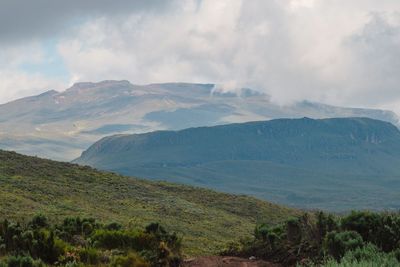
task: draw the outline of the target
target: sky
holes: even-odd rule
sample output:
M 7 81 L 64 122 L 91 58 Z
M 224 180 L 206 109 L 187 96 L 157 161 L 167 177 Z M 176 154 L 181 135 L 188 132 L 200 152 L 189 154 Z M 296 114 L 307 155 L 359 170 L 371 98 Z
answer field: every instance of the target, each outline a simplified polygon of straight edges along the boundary
M 64 90 L 76 82 L 87 81 L 95 82 L 105 80 L 127 80 L 135 84 L 167 82 L 182 82 L 215 83 L 227 90 L 243 87 L 250 87 L 270 94 L 273 101 L 284 104 L 302 100 L 316 101 L 334 105 L 391 109 L 400 114 L 400 1 L 396 0 L 184 0 L 68 0 L 0 0 L 0 103 L 50 90 Z

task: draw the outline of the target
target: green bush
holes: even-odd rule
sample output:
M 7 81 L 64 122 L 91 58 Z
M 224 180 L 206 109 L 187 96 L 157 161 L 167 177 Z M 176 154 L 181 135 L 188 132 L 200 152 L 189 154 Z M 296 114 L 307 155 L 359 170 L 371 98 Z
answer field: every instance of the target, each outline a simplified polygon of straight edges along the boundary
M 318 212 L 317 215 L 317 220 L 316 224 L 317 232 L 318 236 L 317 237 L 319 242 L 321 243 L 328 232 L 330 232 L 338 230 L 339 226 L 335 218 L 331 214 L 327 215 L 323 212 Z
M 286 234 L 289 241 L 297 243 L 298 242 L 299 242 L 302 236 L 301 228 L 300 224 L 301 224 L 299 219 L 295 218 L 292 218 L 286 221 Z
M 42 214 L 37 214 L 39 215 L 35 215 L 29 223 L 29 225 L 30 227 L 35 229 L 38 228 L 44 228 L 49 226 L 47 217 L 46 216 Z
M 69 217 L 65 218 L 62 224 L 58 226 L 57 227 L 58 233 L 59 231 L 61 237 L 66 240 L 68 241 L 72 241 L 74 236 L 79 235 L 84 236 L 88 236 L 93 233 L 93 231 L 100 228 L 100 224 L 98 224 L 94 218 L 83 218 L 83 219 L 79 217 Z
M 123 249 L 131 247 L 131 244 L 134 237 L 134 234 L 132 233 L 120 230 L 109 230 L 101 229 L 99 230 L 98 230 L 93 234 L 92 239 L 97 247 L 101 248 L 112 249 Z
M 13 267 L 44 267 L 45 265 L 39 260 L 34 261 L 31 257 L 27 256 L 10 256 L 4 264 L 4 266 Z M 0 265 L 1 267 L 1 263 Z
M 133 253 L 129 253 L 128 255 L 124 256 L 114 256 L 111 262 L 111 266 L 114 267 L 149 267 L 151 266 L 147 263 L 146 263 L 144 259 Z
M 116 222 L 114 222 L 107 224 L 105 227 L 105 229 L 110 230 L 120 230 L 122 229 L 122 225 Z
M 400 248 L 397 248 L 397 249 L 393 251 L 393 254 L 400 263 Z
M 371 244 L 367 244 L 366 246 L 362 247 L 346 252 L 344 256 L 340 261 L 340 263 L 333 259 L 329 260 L 322 266 L 325 267 L 393 267 L 400 266 L 400 262 L 395 257 L 394 253 L 385 253 L 380 251 L 376 246 Z
M 100 258 L 99 253 L 95 248 L 85 248 L 79 251 L 79 257 L 81 262 L 90 265 L 95 265 L 99 263 L 100 262 Z
M 372 243 L 376 245 L 381 249 L 386 252 L 392 251 L 399 247 L 400 243 L 400 216 L 397 214 L 376 213 L 361 211 L 363 212 L 352 212 L 350 215 L 343 217 L 341 224 L 344 230 L 349 230 L 358 232 L 362 236 L 364 241 Z
M 339 232 L 333 231 L 326 235 L 324 243 L 326 251 L 337 260 L 344 256 L 346 252 L 363 246 L 363 240 L 361 236 L 358 232 L 353 231 L 349 231 Z
M 365 245 L 365 246 L 357 248 L 353 250 L 347 251 L 342 259 L 342 260 L 351 261 L 359 261 L 357 262 L 364 261 L 372 261 L 382 254 L 382 252 L 374 245 L 370 243 L 369 243 Z
M 269 228 L 266 224 L 263 224 L 256 226 L 254 234 L 255 238 L 258 239 L 265 241 L 267 241 L 269 232 Z
M 14 223 L 4 220 L 0 225 L 0 259 L 7 259 L 0 262 L 2 266 L 35 267 L 44 265 L 42 261 L 50 265 L 80 266 L 97 265 L 109 265 L 111 258 L 115 266 L 158 266 L 179 266 L 181 257 L 180 240 L 174 233 L 170 234 L 160 224 L 152 224 L 143 230 L 126 230 L 120 225 L 115 223 L 103 225 L 90 218 L 66 218 L 61 225 L 50 225 L 45 216 L 37 215 L 25 225 Z
M 326 257 L 334 258 L 328 263 L 333 265 L 335 261 L 352 262 L 375 262 L 375 257 L 382 262 L 387 261 L 392 263 L 393 259 L 400 260 L 400 213 L 377 213 L 362 211 L 354 211 L 349 214 L 341 217 L 321 212 L 309 213 L 299 217 L 289 219 L 284 223 L 274 226 L 263 224 L 256 226 L 253 238 L 243 239 L 234 245 L 229 246 L 220 254 L 246 257 L 255 256 L 266 260 L 278 262 L 287 265 L 304 264 L 300 266 L 310 266 L 312 262 L 317 266 L 327 261 Z

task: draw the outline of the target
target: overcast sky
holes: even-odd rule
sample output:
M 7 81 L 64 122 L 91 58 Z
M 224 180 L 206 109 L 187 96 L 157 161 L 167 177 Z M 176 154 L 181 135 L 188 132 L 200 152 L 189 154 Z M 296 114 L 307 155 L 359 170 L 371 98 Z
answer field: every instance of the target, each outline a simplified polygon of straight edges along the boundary
M 63 90 L 76 81 L 97 81 L 113 79 L 124 79 L 136 84 L 177 81 L 208 83 L 216 83 L 228 89 L 245 86 L 261 90 L 270 94 L 275 102 L 286 103 L 304 99 L 338 105 L 388 108 L 400 113 L 400 0 L 183 0 L 179 1 L 149 0 L 29 0 L 0 0 L 0 103 L 52 89 Z

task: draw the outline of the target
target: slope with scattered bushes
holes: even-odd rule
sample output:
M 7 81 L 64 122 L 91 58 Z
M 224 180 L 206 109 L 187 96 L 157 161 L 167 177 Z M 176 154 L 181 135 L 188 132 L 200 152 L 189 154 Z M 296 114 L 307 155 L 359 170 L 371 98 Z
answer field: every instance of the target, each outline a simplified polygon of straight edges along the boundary
M 183 252 L 190 255 L 199 254 L 210 254 L 222 248 L 226 242 L 249 235 L 257 222 L 266 221 L 272 224 L 282 221 L 290 215 L 297 214 L 295 210 L 286 208 L 253 198 L 220 193 L 204 189 L 167 183 L 153 182 L 130 178 L 68 163 L 64 163 L 25 156 L 11 152 L 0 151 L 0 219 L 6 218 L 23 222 L 38 212 L 47 215 L 51 221 L 57 222 L 69 216 L 94 217 L 101 221 L 115 221 L 124 225 L 142 227 L 153 222 L 159 222 L 170 231 L 175 231 L 178 235 L 183 237 Z

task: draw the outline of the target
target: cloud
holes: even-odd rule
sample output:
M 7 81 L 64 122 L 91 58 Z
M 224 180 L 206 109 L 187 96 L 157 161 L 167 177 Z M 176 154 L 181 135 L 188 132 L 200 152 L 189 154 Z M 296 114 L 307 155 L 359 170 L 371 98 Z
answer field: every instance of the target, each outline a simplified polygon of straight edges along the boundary
M 165 1 L 116 1 L 116 7 L 105 1 L 66 1 L 48 18 L 35 22 L 24 31 L 18 31 L 18 38 L 11 38 L 11 33 L 0 38 L 14 40 L 25 38 L 53 36 L 57 33 L 57 50 L 70 74 L 70 81 L 97 81 L 107 79 L 126 79 L 139 84 L 157 82 L 178 81 L 216 83 L 230 87 L 252 87 L 269 93 L 274 101 L 282 103 L 305 99 L 340 105 L 379 107 L 392 107 L 400 101 L 400 90 L 396 89 L 400 81 L 399 53 L 400 23 L 399 19 L 400 3 L 396 0 L 279 0 L 217 0 L 207 0 Z M 48 14 L 52 1 L 37 0 L 33 14 Z M 27 15 L 23 25 L 34 19 L 33 15 Z M 39 4 L 46 2 L 48 6 Z
M 0 87 L 1 91 L 0 98 L 0 103 L 3 103 L 19 98 L 39 94 L 49 90 L 58 89 L 63 88 L 64 84 L 59 81 L 50 79 L 39 74 L 27 74 L 22 72 L 14 71 L 16 70 L 8 71 L 0 70 L 0 79 L 2 82 Z
M 389 103 L 394 100 L 398 103 L 400 96 L 400 92 L 399 88 L 400 82 L 400 20 L 390 22 L 390 18 L 384 14 L 375 13 L 371 15 L 369 22 L 357 33 L 356 33 L 346 40 L 344 45 L 347 50 L 350 59 L 346 68 L 347 72 L 345 83 L 352 90 L 349 90 L 351 98 L 358 98 L 358 101 L 369 104 L 373 104 L 376 102 Z
M 11 43 L 18 41 L 29 39 L 38 39 L 52 35 L 61 33 L 69 26 L 78 24 L 83 20 L 89 19 L 94 16 L 104 15 L 115 16 L 140 12 L 158 12 L 164 10 L 168 5 L 168 1 L 158 0 L 115 0 L 111 1 L 105 0 L 71 0 L 65 1 L 43 0 L 28 1 L 24 0 L 0 0 L 0 43 Z

